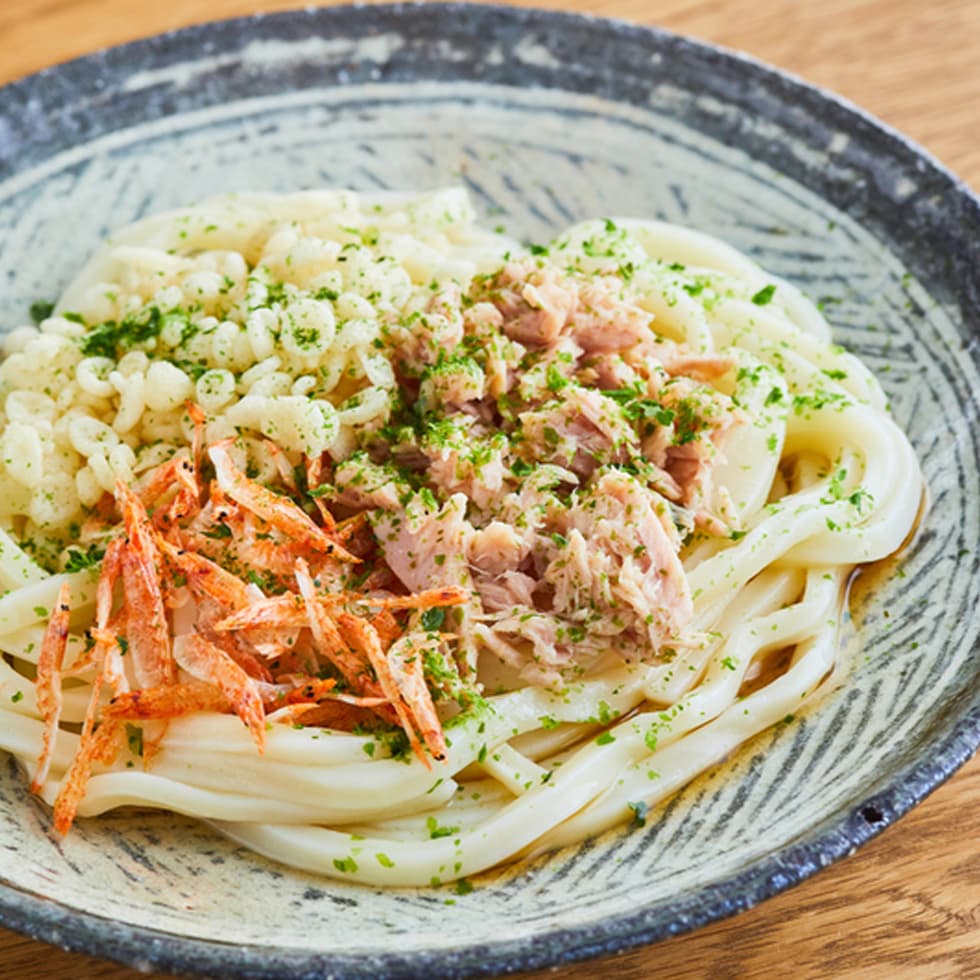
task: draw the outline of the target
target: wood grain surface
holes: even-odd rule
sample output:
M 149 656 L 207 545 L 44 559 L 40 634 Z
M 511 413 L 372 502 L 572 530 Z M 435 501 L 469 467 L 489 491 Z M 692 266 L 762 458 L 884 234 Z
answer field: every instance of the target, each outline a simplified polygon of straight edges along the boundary
M 914 811 L 855 855 L 759 907 L 698 932 L 612 959 L 565 968 L 550 975 L 566 980 L 613 976 L 627 980 L 651 978 L 817 977 L 980 978 L 980 759 L 976 759 Z M 844 95 L 918 141 L 975 188 L 980 187 L 980 0 L 561 0 L 538 0 L 535 6 L 623 18 L 662 27 L 739 49 Z M 298 6 L 288 0 L 0 0 L 0 83 L 96 49 L 203 20 Z M 127 968 L 55 949 L 0 930 L 0 978 L 132 980 L 140 975 Z

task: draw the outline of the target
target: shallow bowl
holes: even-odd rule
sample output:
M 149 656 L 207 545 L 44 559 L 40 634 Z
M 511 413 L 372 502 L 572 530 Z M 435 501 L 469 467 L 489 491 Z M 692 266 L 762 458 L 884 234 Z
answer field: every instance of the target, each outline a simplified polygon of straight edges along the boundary
M 841 857 L 895 820 L 956 769 L 980 742 L 978 665 L 980 498 L 976 413 L 980 388 L 980 205 L 967 189 L 923 152 L 850 105 L 753 61 L 661 32 L 569 15 L 487 7 L 435 5 L 310 10 L 204 25 L 82 58 L 6 87 L 0 105 L 0 324 L 23 323 L 31 300 L 54 297 L 104 235 L 142 215 L 227 190 L 332 187 L 419 189 L 462 182 L 488 221 L 536 242 L 578 219 L 607 215 L 648 216 L 684 223 L 725 238 L 823 303 L 841 341 L 877 370 L 922 459 L 932 503 L 898 577 L 878 576 L 860 608 L 848 684 L 816 710 L 753 741 L 724 767 L 699 779 L 657 812 L 643 833 L 624 829 L 486 876 L 468 896 L 444 890 L 374 891 L 275 867 L 215 835 L 202 824 L 159 813 L 116 814 L 80 823 L 64 843 L 51 836 L 48 812 L 29 797 L 12 761 L 0 771 L 0 923 L 34 937 L 148 968 L 214 976 L 321 977 L 472 976 L 536 968 L 650 943 L 747 908 Z

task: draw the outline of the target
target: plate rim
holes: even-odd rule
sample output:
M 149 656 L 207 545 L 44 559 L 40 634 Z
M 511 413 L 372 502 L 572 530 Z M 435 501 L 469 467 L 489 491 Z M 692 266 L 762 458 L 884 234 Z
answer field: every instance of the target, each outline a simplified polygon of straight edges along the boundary
M 321 952 L 282 947 L 228 944 L 118 922 L 0 881 L 0 926 L 71 951 L 109 959 L 139 968 L 213 977 L 265 977 L 286 980 L 319 980 L 326 977 L 397 978 L 417 976 L 421 967 L 432 980 L 496 975 L 547 968 L 631 950 L 723 920 L 797 884 L 853 851 L 886 829 L 949 778 L 980 748 L 980 690 L 964 691 L 947 706 L 961 712 L 935 739 L 924 738 L 910 760 L 893 771 L 885 786 L 845 811 L 838 811 L 808 829 L 799 838 L 742 871 L 659 904 L 595 926 L 559 927 L 534 937 L 434 951 L 424 950 L 374 954 Z M 888 141 L 888 155 L 925 166 L 950 200 L 959 203 L 980 229 L 980 199 L 972 188 L 923 147 L 846 98 L 745 53 L 655 27 L 595 15 L 492 4 L 453 2 L 437 6 L 440 14 L 510 19 L 523 28 L 581 26 L 637 41 L 656 51 L 668 44 L 678 51 L 717 57 L 755 78 L 788 86 L 789 91 L 853 127 L 857 124 Z M 382 18 L 409 19 L 432 5 L 413 2 L 365 6 L 357 3 L 321 8 L 306 8 L 212 20 L 101 49 L 49 67 L 0 86 L 2 93 L 42 97 L 49 82 L 96 65 L 108 56 L 150 55 L 164 43 L 184 39 L 192 44 L 220 29 L 305 18 L 315 21 Z

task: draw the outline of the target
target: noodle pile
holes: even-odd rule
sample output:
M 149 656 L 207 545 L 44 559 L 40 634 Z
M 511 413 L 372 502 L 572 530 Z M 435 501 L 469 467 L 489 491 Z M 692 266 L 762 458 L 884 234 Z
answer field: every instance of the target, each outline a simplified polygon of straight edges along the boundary
M 584 222 L 545 246 L 526 248 L 479 227 L 462 192 L 445 191 L 418 198 L 331 193 L 232 196 L 132 225 L 103 250 L 38 326 L 10 333 L 0 375 L 3 410 L 0 534 L 1 747 L 18 757 L 64 833 L 74 820 L 124 805 L 157 806 L 208 820 L 230 837 L 285 864 L 380 885 L 418 885 L 459 880 L 516 856 L 574 842 L 630 818 L 642 825 L 653 806 L 749 739 L 832 687 L 845 582 L 853 567 L 896 552 L 913 527 L 922 491 L 917 461 L 868 369 L 830 341 L 828 323 L 800 293 L 717 240 L 682 228 L 639 220 Z

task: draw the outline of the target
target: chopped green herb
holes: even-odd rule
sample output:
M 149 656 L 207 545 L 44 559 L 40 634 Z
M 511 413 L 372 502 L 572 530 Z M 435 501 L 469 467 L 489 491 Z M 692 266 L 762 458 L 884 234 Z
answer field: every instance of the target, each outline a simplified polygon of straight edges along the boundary
M 546 372 L 546 383 L 549 390 L 553 392 L 557 392 L 568 386 L 571 382 L 565 377 L 561 373 L 556 364 L 553 363 L 548 365 Z
M 44 320 L 51 316 L 56 305 L 51 301 L 39 300 L 31 303 L 29 310 L 32 321 L 36 324 L 40 324 Z
M 150 306 L 131 314 L 120 321 L 107 321 L 96 326 L 78 339 L 79 346 L 84 356 L 99 356 L 115 358 L 119 349 L 125 349 L 152 339 L 158 336 L 168 321 L 157 306 Z
M 437 839 L 452 836 L 459 833 L 460 827 L 440 826 L 434 816 L 427 817 L 426 826 L 429 833 L 430 839 Z
M 270 591 L 274 588 L 274 584 L 271 579 L 265 578 L 253 569 L 249 569 L 245 576 L 248 581 L 257 586 L 264 591 Z
M 624 416 L 629 420 L 652 419 L 662 426 L 668 426 L 673 423 L 675 416 L 674 411 L 661 405 L 653 399 L 639 399 L 623 405 L 622 411 Z
M 92 543 L 84 551 L 74 547 L 69 547 L 64 569 L 68 573 L 78 572 L 98 564 L 104 556 L 104 548 Z
M 204 536 L 216 540 L 232 538 L 232 528 L 226 524 L 218 523 L 213 530 L 203 532 Z
M 426 610 L 421 614 L 420 621 L 423 629 L 429 632 L 435 632 L 441 629 L 445 621 L 446 611 L 442 608 L 431 608 Z
M 136 726 L 126 723 L 126 732 L 127 744 L 131 753 L 139 757 L 143 757 L 143 731 L 141 727 Z

